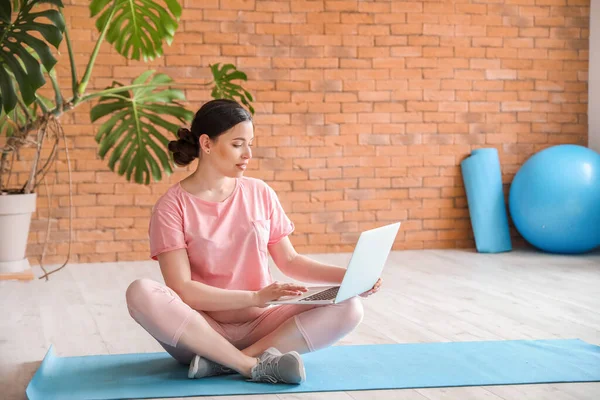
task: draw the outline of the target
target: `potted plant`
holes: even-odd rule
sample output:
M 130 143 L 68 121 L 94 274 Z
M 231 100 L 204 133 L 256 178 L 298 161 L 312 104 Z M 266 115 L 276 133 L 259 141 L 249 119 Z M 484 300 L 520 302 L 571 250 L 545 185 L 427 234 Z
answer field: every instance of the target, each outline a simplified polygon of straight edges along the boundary
M 194 114 L 183 106 L 185 84 L 178 84 L 165 74 L 147 70 L 127 85 L 117 82 L 104 89 L 90 93 L 87 89 L 101 45 L 105 40 L 112 45 L 120 55 L 128 59 L 150 61 L 162 55 L 164 44 L 171 45 L 183 10 L 177 0 L 146 0 L 142 2 L 115 0 L 92 0 L 89 5 L 90 14 L 94 19 L 99 35 L 82 76 L 77 72 L 68 30 L 62 11 L 64 7 L 61 0 L 5 0 L 0 5 L 0 274 L 20 274 L 29 270 L 26 252 L 31 218 L 36 209 L 37 190 L 56 160 L 61 148 L 69 154 L 59 117 L 86 102 L 96 102 L 90 112 L 91 122 L 103 121 L 95 137 L 100 158 L 107 159 L 111 170 L 138 184 L 147 184 L 173 172 L 173 161 L 167 149 L 170 135 L 174 135 L 181 124 L 189 124 Z M 254 112 L 251 94 L 233 81 L 247 80 L 247 76 L 232 64 L 210 65 L 213 81 L 195 85 L 212 86 L 212 98 L 235 98 Z M 57 62 L 69 62 L 71 77 L 70 94 L 64 95 L 55 73 Z M 25 183 L 16 180 L 14 170 L 17 160 L 27 159 L 29 169 Z M 69 57 L 55 58 L 53 51 L 59 48 L 64 39 Z M 43 97 L 41 93 L 49 80 L 54 98 Z

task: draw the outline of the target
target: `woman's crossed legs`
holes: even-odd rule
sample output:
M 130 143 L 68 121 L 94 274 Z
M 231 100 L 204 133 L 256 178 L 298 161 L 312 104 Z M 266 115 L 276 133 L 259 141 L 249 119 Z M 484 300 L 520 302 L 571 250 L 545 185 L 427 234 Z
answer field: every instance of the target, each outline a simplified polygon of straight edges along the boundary
M 338 304 L 326 305 L 282 305 L 269 308 L 255 320 L 239 324 L 221 324 L 203 312 L 192 309 L 172 290 L 161 283 L 148 279 L 138 279 L 129 286 L 126 293 L 127 304 L 131 317 L 160 343 L 171 356 L 181 363 L 189 365 L 197 355 L 220 365 L 234 370 L 247 377 L 252 377 L 252 369 L 257 363 L 257 357 L 262 357 L 268 349 L 274 348 L 285 354 L 291 352 L 304 353 L 321 349 L 330 346 L 348 334 L 359 325 L 363 317 L 363 306 L 358 296 Z

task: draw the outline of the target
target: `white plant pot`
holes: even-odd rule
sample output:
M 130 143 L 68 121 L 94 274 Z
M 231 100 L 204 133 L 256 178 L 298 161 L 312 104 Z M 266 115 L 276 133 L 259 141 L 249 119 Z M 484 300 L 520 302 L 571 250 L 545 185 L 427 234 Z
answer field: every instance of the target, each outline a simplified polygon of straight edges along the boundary
M 16 194 L 0 195 L 0 274 L 5 273 L 9 273 L 22 272 L 30 268 L 30 264 L 25 256 L 26 252 L 32 214 L 36 208 L 36 193 L 29 194 Z

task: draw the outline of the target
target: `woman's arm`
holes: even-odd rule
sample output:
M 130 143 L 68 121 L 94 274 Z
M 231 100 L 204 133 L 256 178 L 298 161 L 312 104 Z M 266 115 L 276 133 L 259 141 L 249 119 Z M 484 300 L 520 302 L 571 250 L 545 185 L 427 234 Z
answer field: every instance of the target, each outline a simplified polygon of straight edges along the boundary
M 269 246 L 270 253 L 275 263 L 282 273 L 293 279 L 305 282 L 328 284 L 332 284 L 336 285 L 342 282 L 346 269 L 342 267 L 321 263 L 299 254 L 295 250 L 288 237 L 285 237 L 275 244 Z
M 191 280 L 191 270 L 187 253 L 185 249 L 178 249 L 157 255 L 162 274 L 166 285 L 177 293 L 182 299 L 186 303 L 191 307 L 197 310 L 206 311 L 218 311 L 239 309 L 249 307 L 258 306 L 259 300 L 256 292 L 252 291 L 222 289 Z

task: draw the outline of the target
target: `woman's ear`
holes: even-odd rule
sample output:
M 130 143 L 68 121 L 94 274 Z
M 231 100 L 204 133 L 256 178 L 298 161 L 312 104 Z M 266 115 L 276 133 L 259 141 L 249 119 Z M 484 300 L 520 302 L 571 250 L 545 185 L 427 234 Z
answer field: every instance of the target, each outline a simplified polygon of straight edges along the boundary
M 200 152 L 210 153 L 211 148 L 212 144 L 210 138 L 207 134 L 202 134 L 199 139 L 200 148 Z

